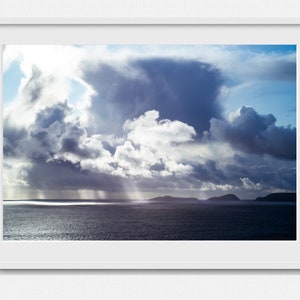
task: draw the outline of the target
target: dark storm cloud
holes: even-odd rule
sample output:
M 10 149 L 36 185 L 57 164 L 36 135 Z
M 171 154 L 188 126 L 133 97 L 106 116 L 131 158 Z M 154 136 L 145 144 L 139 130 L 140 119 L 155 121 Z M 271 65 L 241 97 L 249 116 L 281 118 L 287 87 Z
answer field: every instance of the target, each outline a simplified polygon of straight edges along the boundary
M 65 117 L 70 110 L 70 108 L 67 104 L 67 102 L 63 102 L 65 103 L 59 103 L 50 107 L 46 108 L 38 113 L 36 117 L 35 124 L 38 127 L 43 128 L 47 128 L 52 124 L 56 122 L 61 123 L 62 123 Z
M 35 163 L 31 168 L 27 170 L 27 179 L 30 186 L 37 189 L 52 189 L 56 190 L 83 189 L 99 190 L 112 191 L 119 191 L 121 187 L 125 185 L 126 179 L 108 174 L 102 174 L 89 171 L 81 171 L 79 163 L 75 164 L 68 161 L 59 160 L 51 162 L 43 162 Z
M 211 190 L 218 189 L 218 186 L 228 186 L 228 190 L 238 188 L 239 191 L 245 193 L 245 188 L 248 193 L 254 192 L 255 193 L 259 190 L 262 195 L 269 193 L 273 190 L 279 190 L 292 191 L 296 190 L 296 168 L 295 161 L 291 160 L 281 160 L 268 156 L 264 156 L 257 154 L 234 155 L 233 162 L 229 163 L 224 163 L 218 167 L 216 162 L 210 160 L 203 164 L 194 165 L 194 173 L 192 177 L 188 177 L 190 182 L 194 182 L 194 186 L 201 184 L 208 184 L 211 186 Z M 245 181 L 250 182 L 253 186 L 244 186 Z M 194 180 L 198 180 L 198 183 Z
M 228 179 L 229 180 L 221 169 L 217 168 L 216 164 L 217 163 L 211 160 L 209 160 L 204 164 L 199 164 L 194 166 L 194 173 L 193 177 L 206 182 L 211 182 L 215 184 L 219 184 L 228 183 Z
M 213 118 L 211 121 L 210 135 L 213 139 L 228 142 L 233 146 L 237 148 L 250 153 L 267 154 L 282 159 L 294 160 L 296 157 L 296 128 L 286 127 L 277 127 L 275 124 L 276 120 L 274 116 L 270 114 L 268 115 L 259 115 L 253 108 L 247 107 L 242 107 L 240 110 L 240 114 L 236 116 L 232 121 L 227 121 Z
M 71 109 L 66 102 L 57 104 L 40 111 L 36 116 L 35 122 L 30 126 L 28 131 L 18 131 L 6 125 L 4 148 L 4 158 L 11 155 L 11 151 L 14 150 L 14 155 L 24 158 L 31 163 L 30 166 L 24 168 L 27 182 L 31 188 L 42 189 L 51 189 L 55 190 L 60 189 L 96 189 L 103 189 L 107 191 L 115 191 L 125 185 L 126 179 L 105 173 L 94 172 L 89 170 L 83 170 L 79 161 L 71 161 L 63 157 L 68 153 L 76 154 L 78 158 L 94 158 L 98 156 L 101 150 L 90 149 L 82 144 L 80 140 L 85 133 L 84 129 L 78 124 L 66 122 L 65 118 Z
M 65 118 L 71 109 L 66 102 L 56 104 L 41 111 L 36 115 L 35 122 L 30 126 L 28 130 L 22 129 L 16 129 L 10 122 L 6 121 L 4 123 L 4 156 L 13 156 L 25 157 L 31 161 L 41 162 L 52 158 L 54 155 L 67 152 L 90 156 L 86 149 L 85 151 L 79 148 L 79 141 L 81 137 L 86 132 L 79 125 L 65 122 Z
M 19 148 L 32 160 L 41 161 L 46 160 L 50 158 L 55 154 L 60 153 L 61 141 L 62 137 L 67 131 L 68 126 L 65 122 L 64 119 L 70 110 L 70 108 L 65 101 L 65 103 L 59 103 L 53 106 L 46 108 L 38 113 L 35 120 L 34 124 L 30 127 L 29 132 L 29 137 L 20 144 Z
M 252 181 L 256 183 L 260 183 L 264 189 L 271 189 L 294 190 L 296 189 L 296 168 L 295 161 L 291 160 L 281 160 L 271 157 L 262 156 L 257 154 L 249 154 L 241 156 L 236 154 L 234 157 L 234 163 L 225 165 L 223 169 L 224 174 L 226 174 L 227 178 L 230 179 L 232 184 L 237 183 L 242 178 L 251 178 Z
M 80 141 L 81 137 L 85 135 L 85 130 L 78 124 L 67 124 L 66 128 L 62 135 L 61 136 L 61 147 L 60 151 L 64 153 L 66 152 L 78 154 L 80 156 L 84 157 L 88 157 L 90 156 L 87 149 L 82 149 L 80 146 Z
M 14 156 L 18 155 L 17 152 L 17 148 L 21 141 L 25 139 L 27 136 L 27 131 L 23 128 L 17 128 L 13 126 L 12 125 L 8 118 L 5 118 L 3 122 L 3 155 L 6 156 Z
M 107 64 L 102 64 L 95 70 L 85 70 L 86 81 L 90 83 L 98 94 L 93 97 L 90 112 L 94 119 L 94 122 L 98 124 L 97 130 L 101 132 L 114 132 L 119 133 L 122 125 L 126 120 L 135 118 L 149 110 L 158 110 L 162 119 L 178 120 L 193 126 L 200 136 L 204 130 L 209 129 L 209 120 L 213 117 L 218 118 L 221 114 L 221 108 L 217 100 L 219 89 L 222 83 L 222 79 L 219 71 L 208 64 L 193 60 L 184 60 L 165 58 L 155 58 L 151 59 L 137 59 L 129 62 L 125 69 L 121 69 Z
M 75 154 L 82 158 L 86 158 L 88 157 L 95 158 L 95 150 L 89 149 L 83 145 L 81 145 L 81 138 L 86 135 L 84 128 L 80 126 L 79 122 L 75 123 L 66 122 L 65 118 L 71 110 L 66 101 L 63 103 L 59 103 L 51 107 L 45 109 L 38 113 L 34 124 L 30 129 L 30 138 L 24 146 L 25 149 L 30 149 L 31 154 L 27 154 L 33 159 L 44 157 L 46 160 L 56 155 L 62 155 L 66 153 L 70 153 Z M 34 149 L 28 144 L 35 145 Z
M 37 66 L 33 65 L 32 70 L 31 76 L 25 86 L 24 85 L 23 93 L 25 97 L 28 102 L 33 103 L 37 101 L 41 96 L 44 88 L 46 84 L 51 84 L 51 80 L 52 82 L 54 80 L 50 77 L 46 78 L 41 71 Z

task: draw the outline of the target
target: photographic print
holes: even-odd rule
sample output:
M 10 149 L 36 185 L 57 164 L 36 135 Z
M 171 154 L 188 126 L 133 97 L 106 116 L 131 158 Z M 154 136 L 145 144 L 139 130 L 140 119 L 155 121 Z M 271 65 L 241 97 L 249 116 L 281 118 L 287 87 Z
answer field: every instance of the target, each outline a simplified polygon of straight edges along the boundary
M 44 241 L 102 241 L 106 240 L 165 241 L 265 241 L 296 240 L 296 45 L 113 45 L 5 45 L 3 52 L 3 241 Z

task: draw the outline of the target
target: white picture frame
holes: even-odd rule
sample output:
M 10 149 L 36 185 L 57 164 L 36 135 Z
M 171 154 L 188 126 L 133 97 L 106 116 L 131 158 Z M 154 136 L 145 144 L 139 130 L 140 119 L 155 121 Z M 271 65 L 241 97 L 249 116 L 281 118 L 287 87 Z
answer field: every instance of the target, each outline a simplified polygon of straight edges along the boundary
M 136 43 L 143 44 L 163 43 L 168 44 L 281 44 L 300 44 L 300 25 L 299 14 L 287 7 L 284 14 L 279 8 L 272 17 L 266 12 L 261 13 L 259 17 L 255 17 L 255 10 L 245 11 L 242 19 L 228 13 L 229 17 L 221 18 L 222 12 L 220 7 L 214 15 L 210 1 L 205 1 L 211 13 L 208 18 L 196 17 L 192 9 L 184 10 L 185 16 L 177 18 L 181 5 L 175 6 L 173 12 L 160 15 L 156 19 L 154 11 L 150 11 L 147 16 L 138 17 L 139 10 L 135 11 L 133 20 L 125 17 L 126 11 L 122 12 L 119 7 L 116 19 L 109 10 L 116 4 L 108 4 L 100 16 L 94 16 L 92 10 L 87 10 L 83 18 L 79 18 L 82 1 L 72 1 L 75 7 L 69 15 L 65 10 L 57 18 L 55 9 L 63 2 L 55 1 L 53 10 L 48 11 L 37 1 L 28 1 L 29 7 L 36 4 L 36 11 L 40 17 L 34 18 L 30 17 L 28 10 L 22 10 L 23 6 L 14 6 L 13 1 L 5 1 L 5 9 L 0 12 L 0 44 L 95 44 L 105 44 L 109 43 L 128 44 Z M 158 241 L 72 241 L 68 242 L 32 241 L 0 241 L 0 269 L 7 269 L 300 269 L 300 259 L 299 222 L 297 222 L 297 241 L 289 241 Z M 229 11 L 228 5 L 240 1 L 227 1 L 223 6 Z M 157 23 L 180 24 L 176 25 L 152 25 Z M 299 67 L 298 69 L 297 83 L 299 84 Z M 297 215 L 299 218 L 299 205 L 297 205 Z M 267 6 L 272 2 L 264 1 Z M 298 177 L 296 186 L 300 186 Z M 293 1 L 299 6 L 300 1 Z M 126 0 L 127 5 L 133 1 Z M 68 1 L 64 0 L 64 8 Z M 119 25 L 126 22 L 127 26 Z M 233 25 L 223 26 L 224 23 Z M 99 8 L 101 4 L 95 4 Z

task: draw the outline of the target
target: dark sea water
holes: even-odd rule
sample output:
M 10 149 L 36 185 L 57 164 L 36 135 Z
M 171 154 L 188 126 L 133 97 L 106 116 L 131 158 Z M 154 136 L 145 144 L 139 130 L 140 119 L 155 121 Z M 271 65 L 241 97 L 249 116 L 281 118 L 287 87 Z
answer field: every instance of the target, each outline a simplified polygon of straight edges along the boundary
M 39 205 L 34 201 L 9 203 L 5 200 L 3 208 L 3 240 L 10 240 L 296 240 L 296 203 L 277 203 L 246 201 L 230 202 L 223 203 L 199 201 L 184 203 L 147 202 L 129 201 L 86 201 L 55 201 L 45 201 Z

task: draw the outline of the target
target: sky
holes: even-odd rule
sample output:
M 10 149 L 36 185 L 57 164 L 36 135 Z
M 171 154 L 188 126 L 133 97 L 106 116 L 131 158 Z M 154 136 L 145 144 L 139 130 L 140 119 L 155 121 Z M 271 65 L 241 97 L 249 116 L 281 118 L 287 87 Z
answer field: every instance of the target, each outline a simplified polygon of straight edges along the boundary
M 26 199 L 144 199 L 159 196 L 194 197 L 201 199 L 232 193 L 243 199 L 252 199 L 275 192 L 296 192 L 296 45 L 8 45 L 3 48 L 3 192 L 5 200 Z

